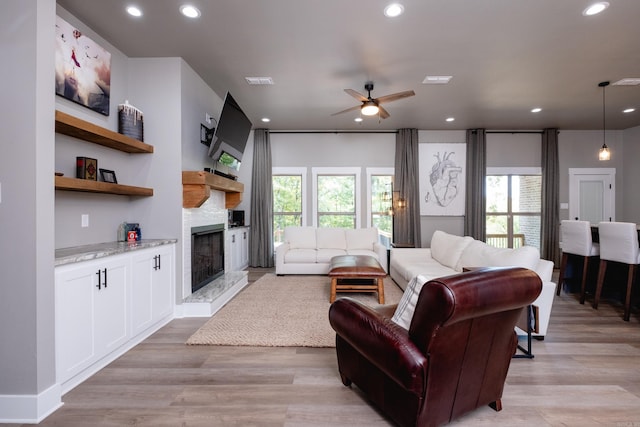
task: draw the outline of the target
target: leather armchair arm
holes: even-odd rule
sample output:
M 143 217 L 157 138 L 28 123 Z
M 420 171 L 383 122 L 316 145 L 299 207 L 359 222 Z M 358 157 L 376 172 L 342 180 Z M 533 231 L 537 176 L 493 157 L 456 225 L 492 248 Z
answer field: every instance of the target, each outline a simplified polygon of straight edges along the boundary
M 426 358 L 409 338 L 407 331 L 380 313 L 390 310 L 375 310 L 350 298 L 340 298 L 331 305 L 329 312 L 329 319 L 333 328 L 340 337 L 346 341 L 391 378 L 406 389 L 421 395 L 426 379 L 428 362 Z

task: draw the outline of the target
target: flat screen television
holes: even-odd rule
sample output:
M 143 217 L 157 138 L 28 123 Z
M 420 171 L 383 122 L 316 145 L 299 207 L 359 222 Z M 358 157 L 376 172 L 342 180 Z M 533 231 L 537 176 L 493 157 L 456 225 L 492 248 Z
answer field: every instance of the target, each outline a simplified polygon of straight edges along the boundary
M 252 123 L 229 92 L 227 92 L 210 147 L 207 155 L 216 162 L 216 165 L 220 164 L 234 170 L 238 170 L 240 165 L 250 131 L 252 127 Z

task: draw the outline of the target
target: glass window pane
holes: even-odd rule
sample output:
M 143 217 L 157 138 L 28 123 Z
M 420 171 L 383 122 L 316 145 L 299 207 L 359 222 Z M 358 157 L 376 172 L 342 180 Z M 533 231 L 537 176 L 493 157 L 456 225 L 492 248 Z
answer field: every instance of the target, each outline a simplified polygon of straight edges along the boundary
M 355 228 L 355 216 L 349 215 L 339 215 L 323 214 L 319 214 L 318 222 L 320 227 L 330 227 L 351 228 Z
M 524 176 L 512 176 L 512 212 L 524 212 L 537 213 L 541 212 L 541 193 L 542 177 L 539 175 L 528 175 Z
M 486 176 L 486 212 L 507 212 L 508 208 L 508 176 Z
M 273 194 L 274 212 L 302 212 L 302 177 L 298 175 L 289 176 L 291 175 L 280 175 L 276 176 L 273 176 Z
M 318 212 L 330 212 L 335 213 L 342 212 L 355 213 L 355 176 L 351 175 L 338 176 L 334 175 L 319 175 L 317 178 L 317 188 Z
M 513 215 L 513 247 L 518 248 L 522 246 L 532 246 L 540 249 L 540 226 L 541 218 L 537 215 Z
M 486 222 L 486 229 L 487 239 L 486 241 L 489 245 L 502 248 L 508 247 L 509 240 L 508 237 L 508 215 L 487 215 Z

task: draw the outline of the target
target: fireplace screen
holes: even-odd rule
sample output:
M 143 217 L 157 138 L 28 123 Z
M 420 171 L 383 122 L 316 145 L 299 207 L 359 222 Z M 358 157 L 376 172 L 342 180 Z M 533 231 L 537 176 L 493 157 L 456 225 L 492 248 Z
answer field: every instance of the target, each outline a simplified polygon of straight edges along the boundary
M 192 274 L 191 287 L 193 293 L 224 273 L 224 224 L 216 224 L 216 225 L 196 227 L 192 229 L 192 245 L 191 268 Z

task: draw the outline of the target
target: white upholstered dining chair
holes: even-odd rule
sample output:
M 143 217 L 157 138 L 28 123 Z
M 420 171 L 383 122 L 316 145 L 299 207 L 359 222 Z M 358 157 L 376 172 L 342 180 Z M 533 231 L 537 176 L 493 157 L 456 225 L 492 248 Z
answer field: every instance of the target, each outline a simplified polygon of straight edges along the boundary
M 582 260 L 582 270 L 581 285 L 580 304 L 584 304 L 586 292 L 586 285 L 589 261 L 598 257 L 600 253 L 599 244 L 592 241 L 591 226 L 588 221 L 568 220 L 562 220 L 561 225 L 562 257 L 560 268 L 557 290 L 557 295 L 560 295 L 566 272 L 569 256 L 572 255 Z
M 630 308 L 632 288 L 637 267 L 640 262 L 640 252 L 637 227 L 635 223 L 617 222 L 600 222 L 598 227 L 600 247 L 600 262 L 598 278 L 593 306 L 597 309 L 601 293 L 607 267 L 607 263 L 611 261 L 628 265 L 627 283 L 624 307 L 624 314 L 623 319 L 629 322 L 630 314 Z

